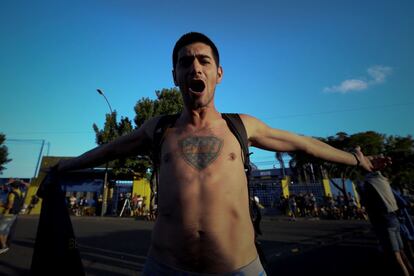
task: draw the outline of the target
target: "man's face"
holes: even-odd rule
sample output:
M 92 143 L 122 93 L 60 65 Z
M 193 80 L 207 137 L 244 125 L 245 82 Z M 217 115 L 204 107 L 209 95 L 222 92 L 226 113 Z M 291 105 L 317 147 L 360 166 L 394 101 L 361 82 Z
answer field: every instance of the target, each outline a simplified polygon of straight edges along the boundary
M 183 97 L 184 103 L 187 107 L 193 110 L 214 105 L 214 101 L 213 103 L 216 84 L 220 83 L 223 73 L 221 66 L 217 66 L 212 53 L 211 47 L 203 43 L 197 42 L 183 47 L 178 53 L 177 64 L 173 71 L 174 82 L 180 89 Z

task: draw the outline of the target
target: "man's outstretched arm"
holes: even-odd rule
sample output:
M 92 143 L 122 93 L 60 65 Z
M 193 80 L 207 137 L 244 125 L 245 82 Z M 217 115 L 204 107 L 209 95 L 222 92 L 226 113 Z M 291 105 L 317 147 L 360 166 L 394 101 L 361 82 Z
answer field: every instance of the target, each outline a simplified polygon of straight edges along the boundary
M 303 151 L 312 156 L 329 161 L 349 165 L 359 165 L 368 171 L 372 171 L 374 168 L 370 160 L 357 148 L 354 154 L 337 149 L 325 143 L 313 138 L 299 135 L 290 132 L 269 127 L 261 121 L 248 115 L 240 115 L 246 127 L 249 139 L 251 145 L 265 150 L 289 152 L 294 151 Z
M 88 168 L 103 164 L 114 159 L 137 155 L 148 150 L 151 145 L 152 133 L 158 118 L 152 118 L 146 122 L 138 129 L 126 135 L 120 137 L 115 140 L 103 145 L 97 147 L 77 157 L 60 161 L 55 169 L 59 172 Z

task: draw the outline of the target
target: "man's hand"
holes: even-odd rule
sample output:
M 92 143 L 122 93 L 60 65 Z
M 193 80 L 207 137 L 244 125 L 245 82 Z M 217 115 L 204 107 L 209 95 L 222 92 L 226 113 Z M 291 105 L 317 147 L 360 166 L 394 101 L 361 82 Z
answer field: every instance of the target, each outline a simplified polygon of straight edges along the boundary
M 44 178 L 39 186 L 37 193 L 37 196 L 43 198 L 44 195 L 46 190 L 49 185 L 53 185 L 53 183 L 57 182 L 58 176 L 58 165 L 59 164 L 55 165 L 46 169 L 42 170 L 42 172 L 46 174 Z
M 385 155 L 365 156 L 361 151 L 361 149 L 358 145 L 355 149 L 355 153 L 360 162 L 360 166 L 369 172 L 378 171 L 382 170 L 389 165 L 392 164 L 391 158 L 387 157 L 383 156 Z

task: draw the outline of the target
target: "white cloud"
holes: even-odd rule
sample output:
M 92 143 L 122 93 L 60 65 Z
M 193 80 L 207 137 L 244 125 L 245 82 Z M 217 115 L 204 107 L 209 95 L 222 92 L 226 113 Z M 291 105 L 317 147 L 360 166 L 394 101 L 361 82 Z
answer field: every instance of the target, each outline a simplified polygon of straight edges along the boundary
M 366 89 L 368 87 L 368 83 L 365 81 L 360 80 L 356 79 L 349 79 L 351 80 L 346 80 L 341 83 L 340 85 L 336 86 L 328 87 L 324 88 L 324 92 L 330 92 L 335 93 L 337 92 L 342 93 L 346 93 L 352 91 L 357 91 Z
M 385 81 L 387 76 L 391 74 L 392 70 L 392 68 L 391 67 L 383 66 L 374 66 L 367 69 L 368 74 L 373 78 L 370 82 L 371 84 L 375 84 L 382 83 Z
M 323 91 L 329 93 L 340 93 L 345 94 L 354 91 L 360 91 L 364 90 L 368 88 L 372 85 L 379 84 L 385 82 L 387 77 L 392 73 L 392 68 L 387 66 L 377 65 L 378 66 L 373 66 L 367 69 L 367 72 L 370 77 L 370 80 L 355 79 L 351 79 L 343 81 L 340 85 L 336 85 L 324 88 Z

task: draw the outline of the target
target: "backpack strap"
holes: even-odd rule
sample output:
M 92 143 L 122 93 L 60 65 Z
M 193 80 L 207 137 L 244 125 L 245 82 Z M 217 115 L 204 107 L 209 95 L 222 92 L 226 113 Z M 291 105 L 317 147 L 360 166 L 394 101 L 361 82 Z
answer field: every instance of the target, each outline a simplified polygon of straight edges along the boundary
M 151 197 L 155 196 L 155 192 L 157 192 L 157 196 L 154 200 L 154 203 L 158 203 L 158 193 L 159 175 L 159 171 L 161 160 L 161 148 L 164 141 L 166 130 L 174 125 L 177 119 L 178 119 L 180 115 L 179 113 L 175 114 L 165 115 L 161 116 L 156 125 L 154 130 L 152 142 L 152 148 L 151 157 L 153 165 L 153 170 L 151 175 L 150 184 L 152 195 Z M 150 201 L 152 203 L 152 197 Z
M 230 130 L 237 139 L 242 149 L 244 167 L 248 181 L 250 176 L 251 171 L 250 160 L 250 155 L 248 146 L 249 144 L 247 133 L 247 132 L 239 114 L 235 113 L 222 113 L 222 117 L 226 122 Z
M 262 265 L 266 268 L 268 263 L 260 242 L 259 242 L 257 238 L 260 233 L 261 235 L 260 226 L 260 220 L 258 217 L 254 218 L 253 206 L 254 202 L 251 200 L 250 183 L 251 167 L 250 162 L 249 143 L 246 129 L 241 119 L 239 114 L 231 113 L 222 113 L 222 117 L 226 122 L 230 130 L 237 139 L 242 149 L 244 167 L 246 175 L 247 181 L 248 200 L 250 216 L 252 221 L 255 234 L 255 245 L 259 255 Z
M 160 164 L 160 159 L 162 143 L 164 142 L 165 134 L 166 130 L 174 125 L 180 114 L 173 114 L 171 115 L 167 115 L 161 116 L 156 125 L 154 130 L 152 144 L 152 160 L 155 166 Z
M 250 214 L 252 221 L 254 216 L 253 211 L 251 198 L 250 185 L 251 166 L 250 163 L 250 155 L 248 145 L 249 145 L 247 133 L 246 129 L 241 119 L 239 114 L 233 113 L 222 113 L 222 117 L 226 122 L 230 130 L 237 139 L 242 149 L 242 153 L 245 173 L 246 173 L 247 183 L 248 198 Z

